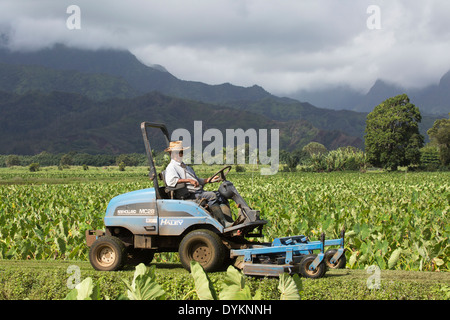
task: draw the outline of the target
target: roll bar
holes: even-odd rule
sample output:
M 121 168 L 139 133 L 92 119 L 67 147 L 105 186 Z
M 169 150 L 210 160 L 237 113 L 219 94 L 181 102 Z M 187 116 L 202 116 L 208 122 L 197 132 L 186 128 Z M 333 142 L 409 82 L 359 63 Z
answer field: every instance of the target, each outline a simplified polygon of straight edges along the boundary
M 168 147 L 170 140 L 169 133 L 165 125 L 160 123 L 146 122 L 141 122 L 141 129 L 143 136 L 144 143 L 150 167 L 149 178 L 153 181 L 156 197 L 158 199 L 162 199 L 161 195 L 159 191 L 158 178 L 155 165 L 152 154 L 151 149 L 150 141 L 149 140 L 147 128 L 159 128 L 165 136 L 166 144 Z

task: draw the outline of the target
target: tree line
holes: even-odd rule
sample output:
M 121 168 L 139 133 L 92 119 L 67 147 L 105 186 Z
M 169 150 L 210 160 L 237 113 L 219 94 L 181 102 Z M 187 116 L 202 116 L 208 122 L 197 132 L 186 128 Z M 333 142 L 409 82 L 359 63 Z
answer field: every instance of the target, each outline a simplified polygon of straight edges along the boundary
M 122 163 L 126 166 L 142 166 L 147 165 L 148 161 L 145 154 L 137 154 L 139 153 L 114 155 L 110 154 L 96 154 L 96 155 L 84 153 L 79 153 L 72 151 L 68 153 L 54 154 L 44 151 L 36 155 L 0 155 L 0 167 L 25 166 L 29 166 L 32 164 L 38 164 L 41 166 L 59 166 L 63 168 L 69 166 L 90 166 L 97 167 L 119 165 Z

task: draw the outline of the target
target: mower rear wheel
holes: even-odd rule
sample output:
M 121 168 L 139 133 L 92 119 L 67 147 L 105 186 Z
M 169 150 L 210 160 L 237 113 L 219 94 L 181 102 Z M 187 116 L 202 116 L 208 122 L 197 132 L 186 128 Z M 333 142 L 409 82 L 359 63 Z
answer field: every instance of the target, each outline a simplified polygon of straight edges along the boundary
M 96 270 L 103 271 L 113 271 L 121 269 L 125 263 L 126 257 L 126 249 L 122 241 L 116 237 L 110 236 L 102 236 L 95 241 L 92 245 L 89 252 L 89 257 L 91 264 Z
M 190 262 L 193 260 L 199 262 L 206 272 L 218 271 L 223 265 L 226 251 L 226 249 L 219 236 L 215 233 L 209 230 L 203 229 L 195 230 L 189 233 L 184 237 L 179 246 L 179 255 L 181 263 L 186 270 L 190 271 Z
M 325 265 L 323 262 L 318 265 L 315 270 L 310 270 L 309 268 L 313 261 L 316 259 L 317 255 L 313 254 L 312 254 L 305 256 L 301 261 L 299 267 L 300 274 L 306 278 L 308 278 L 315 279 L 320 278 L 325 274 L 326 270 Z

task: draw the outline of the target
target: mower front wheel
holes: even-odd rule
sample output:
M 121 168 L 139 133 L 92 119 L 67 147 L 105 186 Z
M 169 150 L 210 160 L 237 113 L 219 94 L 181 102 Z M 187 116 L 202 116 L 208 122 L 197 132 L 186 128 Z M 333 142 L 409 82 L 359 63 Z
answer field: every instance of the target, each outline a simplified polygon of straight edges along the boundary
M 122 241 L 116 237 L 110 236 L 102 236 L 95 241 L 92 245 L 89 252 L 89 259 L 94 269 L 101 271 L 115 271 L 121 269 L 125 263 L 126 257 L 126 249 Z

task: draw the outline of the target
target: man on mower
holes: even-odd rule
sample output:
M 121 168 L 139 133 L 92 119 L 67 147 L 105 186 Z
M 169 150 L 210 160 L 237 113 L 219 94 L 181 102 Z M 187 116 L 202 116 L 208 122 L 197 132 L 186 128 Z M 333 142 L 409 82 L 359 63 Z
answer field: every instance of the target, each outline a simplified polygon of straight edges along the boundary
M 189 193 L 188 199 L 205 199 L 214 218 L 220 222 L 224 227 L 228 227 L 232 225 L 232 217 L 230 208 L 227 200 L 217 191 L 205 191 L 203 188 L 204 184 L 216 182 L 220 179 L 216 176 L 209 177 L 205 179 L 199 178 L 191 167 L 182 162 L 184 151 L 190 147 L 183 147 L 182 141 L 172 141 L 164 151 L 170 153 L 171 161 L 166 168 L 165 173 L 165 182 L 167 187 L 174 187 L 180 183 L 186 183 L 186 188 Z

